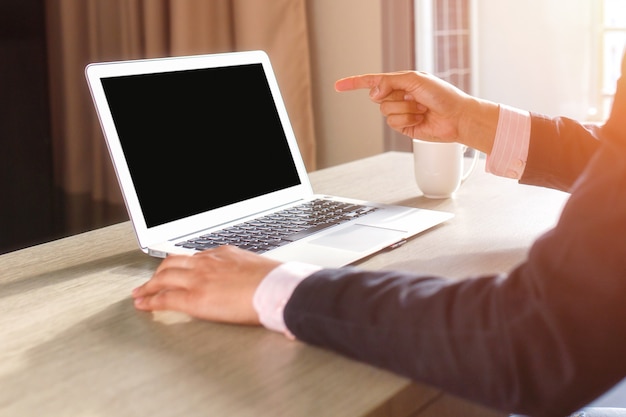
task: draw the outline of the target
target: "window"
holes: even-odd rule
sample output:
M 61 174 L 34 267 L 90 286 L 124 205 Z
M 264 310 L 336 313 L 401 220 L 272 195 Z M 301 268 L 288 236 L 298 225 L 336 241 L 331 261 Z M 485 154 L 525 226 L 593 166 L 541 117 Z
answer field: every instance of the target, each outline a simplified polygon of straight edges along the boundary
M 416 52 L 418 67 L 435 75 L 458 87 L 465 92 L 472 93 L 472 86 L 470 20 L 471 0 L 415 0 L 416 42 Z
M 582 43 L 580 50 L 564 44 L 568 32 L 556 33 L 561 37 L 551 44 L 556 47 L 565 46 L 564 53 L 581 54 L 575 59 L 569 55 L 550 61 L 557 67 L 565 62 L 584 62 L 588 65 L 575 68 L 588 74 L 579 76 L 586 85 L 579 87 L 579 91 L 570 90 L 572 78 L 566 78 L 555 91 L 562 93 L 559 99 L 539 101 L 543 107 L 539 109 L 530 106 L 538 99 L 529 93 L 512 88 L 506 97 L 511 98 L 512 104 L 550 114 L 570 114 L 574 117 L 599 122 L 607 118 L 612 104 L 616 81 L 620 74 L 622 57 L 626 44 L 626 0 L 577 0 L 578 7 L 589 7 L 589 13 L 583 14 L 572 13 L 564 16 L 564 26 L 558 30 L 590 30 L 584 33 L 575 33 L 573 38 Z M 487 42 L 492 48 L 485 53 L 482 49 L 488 36 L 494 36 L 493 30 L 475 27 L 475 22 L 480 22 L 484 25 L 490 24 L 496 15 L 488 12 L 503 7 L 498 0 L 414 0 L 416 67 L 433 74 L 455 85 L 469 94 L 488 94 L 496 100 L 501 97 L 493 86 L 485 84 L 479 87 L 479 79 L 485 81 L 484 73 L 478 74 L 476 63 L 485 59 L 479 60 L 478 34 L 483 34 L 483 40 L 480 44 L 481 52 L 495 56 L 499 53 L 495 47 L 498 42 Z M 535 0 L 528 7 L 541 3 L 540 13 L 548 26 L 552 20 L 558 25 L 563 5 L 562 0 L 547 1 Z M 528 27 L 511 21 L 511 30 L 502 36 L 510 36 L 514 43 L 517 36 L 521 36 Z M 515 15 L 501 15 L 501 20 L 516 19 Z M 511 54 L 504 53 L 504 65 L 512 59 Z M 545 79 L 555 76 L 554 71 L 550 71 Z M 502 29 L 506 23 L 501 21 L 496 25 Z M 493 66 L 486 71 L 494 72 Z
M 469 0 L 433 0 L 433 11 L 434 63 L 434 71 L 437 76 L 449 82 L 467 92 L 471 92 L 470 30 Z
M 599 110 L 594 111 L 596 120 L 605 120 L 609 115 L 610 109 L 615 91 L 616 82 L 620 74 L 622 56 L 624 52 L 626 44 L 626 0 L 603 0 L 601 4 L 602 10 L 600 14 L 601 18 L 599 25 L 600 38 L 599 43 L 601 53 L 599 75 L 600 73 L 600 96 L 597 100 Z

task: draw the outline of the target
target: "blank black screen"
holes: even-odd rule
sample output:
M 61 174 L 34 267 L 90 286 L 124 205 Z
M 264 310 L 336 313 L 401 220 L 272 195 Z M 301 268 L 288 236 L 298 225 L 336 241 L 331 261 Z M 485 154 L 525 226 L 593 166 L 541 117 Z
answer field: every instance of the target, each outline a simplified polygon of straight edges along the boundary
M 147 226 L 151 227 L 281 189 L 300 183 L 282 126 L 261 64 L 107 78 L 102 80 L 104 90 L 145 219 Z

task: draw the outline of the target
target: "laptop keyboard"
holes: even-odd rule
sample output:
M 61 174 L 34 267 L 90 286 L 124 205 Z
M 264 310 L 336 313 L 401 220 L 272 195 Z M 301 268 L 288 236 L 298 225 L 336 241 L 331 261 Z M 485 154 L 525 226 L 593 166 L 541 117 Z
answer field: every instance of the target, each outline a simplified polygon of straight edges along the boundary
M 378 208 L 368 206 L 321 199 L 317 199 L 252 220 L 228 227 L 224 229 L 194 238 L 177 244 L 185 248 L 195 249 L 199 251 L 223 245 L 231 245 L 258 253 L 262 253 L 311 235 L 327 228 L 335 226 L 365 215 Z

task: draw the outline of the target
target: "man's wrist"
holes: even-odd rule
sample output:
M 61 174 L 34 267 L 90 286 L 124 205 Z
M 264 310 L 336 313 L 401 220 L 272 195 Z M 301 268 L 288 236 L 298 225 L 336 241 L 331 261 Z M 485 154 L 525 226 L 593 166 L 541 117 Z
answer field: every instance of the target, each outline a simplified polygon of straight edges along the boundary
M 529 112 L 504 105 L 500 105 L 500 112 L 494 144 L 492 151 L 488 156 L 486 165 L 487 171 L 495 175 L 519 180 L 523 174 L 526 165 L 530 136 L 530 130 L 531 122 Z
M 273 270 L 262 280 L 254 294 L 253 300 L 253 304 L 262 325 L 271 330 L 283 333 L 288 337 L 293 337 L 286 327 L 283 317 L 284 308 L 298 284 L 312 274 L 323 268 L 319 266 L 297 262 L 288 262 L 278 266 Z
M 499 108 L 498 104 L 482 99 L 471 97 L 467 107 L 468 110 L 465 116 L 466 122 L 464 123 L 465 127 L 459 126 L 461 130 L 459 133 L 460 138 L 459 142 L 479 151 L 487 154 L 491 153 L 496 134 L 499 117 Z

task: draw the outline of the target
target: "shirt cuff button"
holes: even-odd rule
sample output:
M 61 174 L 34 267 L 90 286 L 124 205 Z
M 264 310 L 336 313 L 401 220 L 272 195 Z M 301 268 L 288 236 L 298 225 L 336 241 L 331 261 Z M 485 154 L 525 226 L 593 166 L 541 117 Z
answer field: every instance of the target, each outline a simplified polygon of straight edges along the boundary
M 513 179 L 518 179 L 519 177 L 519 173 L 513 170 L 507 170 L 506 176 Z

